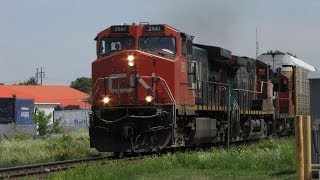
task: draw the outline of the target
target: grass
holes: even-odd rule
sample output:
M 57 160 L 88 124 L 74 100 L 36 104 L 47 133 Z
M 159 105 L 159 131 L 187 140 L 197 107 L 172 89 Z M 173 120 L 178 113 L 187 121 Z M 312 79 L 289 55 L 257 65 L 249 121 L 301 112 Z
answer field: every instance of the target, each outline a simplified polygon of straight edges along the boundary
M 193 152 L 169 154 L 159 157 L 149 158 L 133 162 L 117 161 L 110 162 L 105 165 L 82 166 L 71 170 L 54 174 L 50 179 L 165 179 L 252 179 L 291 179 L 295 178 L 295 146 L 293 137 L 288 139 L 274 140 L 275 139 L 262 141 L 257 144 L 245 146 L 234 146 L 228 149 L 216 148 L 203 152 Z
M 66 134 L 53 135 L 45 138 L 40 138 L 34 139 L 23 135 L 19 135 L 9 140 L 7 139 L 0 139 L 0 168 L 14 166 L 42 163 L 62 160 L 83 158 L 102 155 L 93 149 L 90 149 L 89 144 L 89 137 L 87 131 L 80 131 Z

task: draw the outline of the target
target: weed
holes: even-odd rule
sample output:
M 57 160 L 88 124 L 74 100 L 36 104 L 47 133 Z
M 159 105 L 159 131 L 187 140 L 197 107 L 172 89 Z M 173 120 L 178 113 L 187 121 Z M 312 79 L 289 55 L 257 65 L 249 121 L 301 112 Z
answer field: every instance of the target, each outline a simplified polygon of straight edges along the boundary
M 83 166 L 68 171 L 57 173 L 50 178 L 56 179 L 161 179 L 165 178 L 174 179 L 198 179 L 198 175 L 204 179 L 219 179 L 227 177 L 226 179 L 241 179 L 277 179 L 283 176 L 288 179 L 294 178 L 295 166 L 295 148 L 293 138 L 279 140 L 268 140 L 262 141 L 257 144 L 246 146 L 233 146 L 229 149 L 217 148 L 213 148 L 209 151 L 168 154 L 160 157 L 147 158 L 140 161 L 131 162 L 117 161 L 111 162 L 105 165 Z
M 79 132 L 74 132 L 66 134 L 61 134 L 53 135 L 35 139 L 29 138 L 13 138 L 10 140 L 0 140 L 0 168 L 3 167 L 25 165 L 29 164 L 42 163 L 62 160 L 71 159 L 84 158 L 88 157 L 105 155 L 105 153 L 100 153 L 95 150 L 90 148 L 89 141 L 89 136 L 87 131 L 81 131 Z

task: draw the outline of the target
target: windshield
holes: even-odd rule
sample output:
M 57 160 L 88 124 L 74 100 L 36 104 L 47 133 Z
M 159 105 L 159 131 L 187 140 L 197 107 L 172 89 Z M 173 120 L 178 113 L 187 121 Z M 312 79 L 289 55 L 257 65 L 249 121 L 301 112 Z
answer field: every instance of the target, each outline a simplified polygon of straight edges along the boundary
M 132 37 L 109 37 L 107 38 L 103 38 L 101 42 L 100 51 L 100 55 L 105 54 L 116 51 L 124 50 L 129 49 L 133 49 L 134 45 L 134 38 Z
M 165 56 L 169 58 L 174 58 L 176 49 L 175 44 L 175 38 L 173 37 L 162 36 L 158 37 L 152 36 L 145 36 L 139 38 L 139 46 L 141 50 L 146 51 L 159 55 Z

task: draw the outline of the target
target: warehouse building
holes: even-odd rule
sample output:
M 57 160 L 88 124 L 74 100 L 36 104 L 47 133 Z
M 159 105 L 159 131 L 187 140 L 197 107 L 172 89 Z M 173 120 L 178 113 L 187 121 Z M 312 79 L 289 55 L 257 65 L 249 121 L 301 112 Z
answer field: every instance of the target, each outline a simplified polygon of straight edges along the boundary
M 23 99 L 32 99 L 34 105 L 32 109 L 34 113 L 35 112 L 41 110 L 48 114 L 52 115 L 50 122 L 52 124 L 55 120 L 59 120 L 64 130 L 68 131 L 88 126 L 89 112 L 90 105 L 88 102 L 89 95 L 87 94 L 67 86 L 47 86 L 25 85 L 0 85 L 0 99 L 16 99 L 12 101 Z M 11 123 L 6 123 L 3 117 L 0 123 L 0 128 L 1 132 L 5 132 L 8 134 L 18 127 L 21 127 L 15 123 L 17 122 L 12 119 Z M 24 125 L 24 129 L 33 129 L 30 124 L 28 125 Z M 5 110 L 5 107 L 0 108 Z M 0 136 L 4 136 L 3 133 Z M 6 104 L 2 103 L 3 106 Z

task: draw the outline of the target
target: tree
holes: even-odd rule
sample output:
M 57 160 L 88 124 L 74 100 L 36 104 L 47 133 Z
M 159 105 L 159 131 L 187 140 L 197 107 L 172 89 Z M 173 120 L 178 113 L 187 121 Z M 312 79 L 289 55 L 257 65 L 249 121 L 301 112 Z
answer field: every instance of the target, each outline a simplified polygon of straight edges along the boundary
M 60 119 L 55 119 L 51 127 L 50 126 L 51 130 L 51 133 L 54 134 L 62 133 L 63 131 L 62 127 L 60 123 L 62 119 L 63 118 L 58 118 Z
M 30 77 L 27 81 L 23 82 L 21 82 L 17 85 L 38 85 L 37 81 L 34 77 Z
M 71 87 L 78 90 L 88 94 L 90 94 L 92 90 L 91 85 L 91 83 L 92 79 L 90 78 L 85 77 L 81 77 L 79 78 L 75 79 L 77 80 L 72 81 L 70 87 Z
M 47 123 L 49 123 L 51 118 L 52 118 L 52 113 L 51 113 L 47 115 L 45 112 L 46 111 L 38 110 L 33 114 L 33 121 L 37 124 L 38 128 L 37 129 L 39 133 L 40 136 L 45 136 L 45 135 L 61 133 L 63 132 L 62 127 L 60 124 L 61 120 L 61 118 L 57 119 L 56 118 L 52 125 Z
M 33 116 L 33 120 L 38 126 L 38 131 L 40 136 L 43 136 L 47 134 L 48 132 L 49 134 L 49 129 L 48 124 L 52 116 L 51 114 L 47 115 L 46 115 L 44 111 L 40 110 L 39 109 L 36 113 L 35 112 Z

